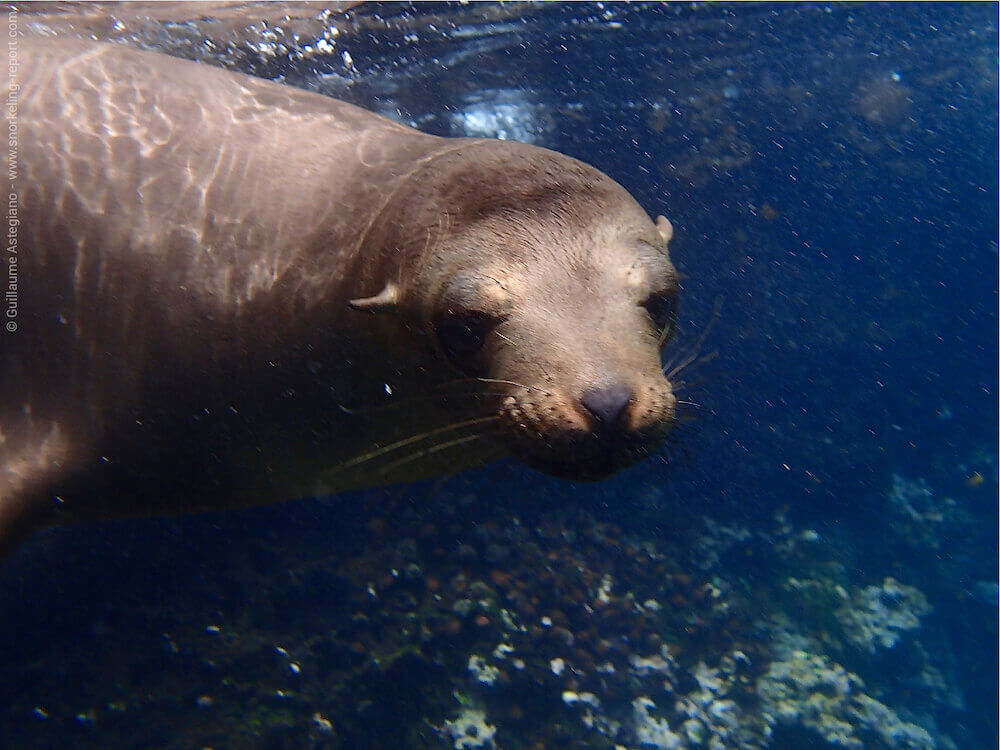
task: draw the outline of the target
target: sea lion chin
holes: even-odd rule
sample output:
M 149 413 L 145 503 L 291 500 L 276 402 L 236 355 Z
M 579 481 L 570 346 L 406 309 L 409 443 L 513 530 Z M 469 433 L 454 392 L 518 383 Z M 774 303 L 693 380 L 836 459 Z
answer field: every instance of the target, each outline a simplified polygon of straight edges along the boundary
M 61 522 L 235 507 L 440 475 L 509 454 L 541 471 L 573 479 L 599 479 L 654 452 L 674 422 L 677 401 L 659 358 L 672 330 L 679 283 L 666 248 L 673 230 L 662 216 L 654 224 L 623 187 L 587 164 L 544 149 L 504 141 L 435 138 L 316 94 L 155 54 L 62 39 L 54 42 L 27 38 L 22 43 L 26 74 L 19 80 L 21 300 L 18 331 L 5 339 L 0 365 L 0 552 L 34 529 Z

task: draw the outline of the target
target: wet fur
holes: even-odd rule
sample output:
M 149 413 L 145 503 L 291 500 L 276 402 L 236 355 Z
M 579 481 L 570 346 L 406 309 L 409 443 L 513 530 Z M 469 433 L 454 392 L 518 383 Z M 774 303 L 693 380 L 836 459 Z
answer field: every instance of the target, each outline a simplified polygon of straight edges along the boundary
M 609 473 L 655 449 L 672 424 L 675 398 L 659 364 L 660 333 L 640 305 L 652 287 L 677 288 L 663 223 L 657 228 L 624 189 L 595 169 L 559 154 L 515 143 L 431 137 L 323 96 L 159 55 L 65 39 L 26 39 L 21 45 L 25 75 L 19 80 L 21 297 L 18 332 L 5 338 L 0 354 L 0 554 L 35 529 L 55 523 L 233 507 L 427 477 L 482 463 L 508 451 L 543 470 L 584 479 Z M 499 320 L 473 363 L 455 363 L 443 355 L 434 324 L 444 306 L 473 305 Z M 581 392 L 609 383 L 625 382 L 635 393 L 622 426 L 602 432 L 580 404 Z

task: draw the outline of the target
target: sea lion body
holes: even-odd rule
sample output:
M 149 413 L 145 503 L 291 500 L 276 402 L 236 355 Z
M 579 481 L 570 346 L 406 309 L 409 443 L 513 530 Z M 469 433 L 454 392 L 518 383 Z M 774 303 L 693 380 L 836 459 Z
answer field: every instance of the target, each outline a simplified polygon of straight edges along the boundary
M 670 307 L 677 279 L 666 253 L 669 224 L 654 225 L 623 188 L 590 166 L 542 149 L 500 141 L 436 138 L 320 95 L 156 54 L 62 39 L 50 41 L 28 38 L 21 41 L 22 75 L 17 81 L 17 331 L 4 334 L 0 354 L 0 549 L 42 526 L 81 519 L 171 513 L 246 505 L 440 474 L 510 451 L 545 470 L 581 477 L 608 473 L 654 448 L 673 420 L 674 396 L 658 365 L 662 325 L 649 320 L 649 300 Z

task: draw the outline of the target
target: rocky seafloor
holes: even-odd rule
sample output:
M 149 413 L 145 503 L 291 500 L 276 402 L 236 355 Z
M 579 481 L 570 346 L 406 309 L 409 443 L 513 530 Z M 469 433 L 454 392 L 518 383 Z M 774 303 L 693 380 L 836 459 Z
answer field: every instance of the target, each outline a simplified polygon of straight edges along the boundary
M 390 497 L 384 492 L 296 507 L 294 525 L 274 535 L 260 532 L 294 505 L 244 513 L 248 525 L 215 527 L 201 518 L 163 524 L 175 537 L 121 578 L 133 560 L 82 561 L 107 576 L 101 583 L 69 576 L 45 595 L 65 597 L 64 621 L 46 623 L 15 664 L 0 667 L 0 719 L 6 747 L 515 748 L 948 748 L 976 746 L 962 732 L 981 695 L 968 701 L 959 679 L 954 624 L 940 610 L 954 607 L 971 634 L 995 641 L 996 610 L 989 591 L 923 592 L 916 581 L 940 585 L 907 563 L 868 567 L 866 552 L 833 524 L 816 529 L 790 520 L 787 507 L 774 510 L 765 522 L 723 523 L 704 508 L 680 508 L 656 494 L 617 510 L 604 502 L 539 504 L 531 495 L 498 503 L 462 480 Z M 896 476 L 884 496 L 883 550 L 918 545 L 945 561 L 950 541 L 968 530 L 971 519 L 955 499 L 937 496 L 927 483 Z M 70 565 L 87 555 L 73 543 L 78 530 L 43 539 L 21 564 L 30 588 L 30 557 L 61 544 Z M 119 542 L 141 523 L 97 526 Z M 109 555 L 146 546 L 146 541 L 109 544 Z M 43 607 L 29 594 L 25 611 Z M 188 558 L 200 549 L 209 562 Z

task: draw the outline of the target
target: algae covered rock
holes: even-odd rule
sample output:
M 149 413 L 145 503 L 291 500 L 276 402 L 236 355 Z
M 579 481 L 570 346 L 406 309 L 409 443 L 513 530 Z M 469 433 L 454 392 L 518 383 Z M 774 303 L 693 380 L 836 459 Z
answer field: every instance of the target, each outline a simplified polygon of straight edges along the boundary
M 920 618 L 929 613 L 931 608 L 924 594 L 917 589 L 900 583 L 888 576 L 881 585 L 869 586 L 853 593 L 849 601 L 845 603 L 833 613 L 839 622 L 848 641 L 861 651 L 872 654 L 881 649 L 892 649 L 907 631 L 916 631 L 920 626 Z
M 453 742 L 453 747 L 457 750 L 476 750 L 482 748 L 489 750 L 495 747 L 494 739 L 496 734 L 496 728 L 487 721 L 485 712 L 479 709 L 465 706 L 455 719 L 446 721 L 440 732 L 444 738 Z
M 932 750 L 936 744 L 923 728 L 904 721 L 889 707 L 864 693 L 864 684 L 860 677 L 825 657 L 799 650 L 791 652 L 786 659 L 773 662 L 757 684 L 758 693 L 762 701 L 765 718 L 773 731 L 795 728 L 806 730 L 820 737 L 829 747 L 862 750 L 871 747 L 914 750 Z

